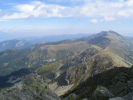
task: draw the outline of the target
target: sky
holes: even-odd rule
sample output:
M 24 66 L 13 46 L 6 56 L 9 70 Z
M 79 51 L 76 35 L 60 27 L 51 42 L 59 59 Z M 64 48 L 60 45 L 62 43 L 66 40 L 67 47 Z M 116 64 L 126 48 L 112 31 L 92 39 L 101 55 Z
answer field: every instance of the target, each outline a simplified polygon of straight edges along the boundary
M 68 34 L 85 33 L 87 34 L 92 33 L 96 33 L 105 30 L 113 30 L 119 33 L 124 35 L 128 35 L 132 36 L 133 34 L 133 0 L 0 0 L 0 31 L 7 33 L 8 33 L 21 36 L 31 36 L 59 34 Z

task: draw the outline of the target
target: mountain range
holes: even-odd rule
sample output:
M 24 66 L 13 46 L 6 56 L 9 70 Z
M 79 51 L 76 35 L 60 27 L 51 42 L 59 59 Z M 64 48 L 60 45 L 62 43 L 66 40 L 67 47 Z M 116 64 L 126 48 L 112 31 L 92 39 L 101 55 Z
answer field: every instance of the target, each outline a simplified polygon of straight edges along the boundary
M 24 40 L 8 40 L 0 42 L 0 52 L 3 51 L 10 49 L 24 49 L 32 45 L 31 43 Z
M 102 31 L 100 33 L 85 37 L 76 39 L 70 39 L 64 40 L 57 42 L 45 43 L 41 42 L 22 49 L 11 49 L 0 52 L 0 76 L 1 86 L 0 84 L 1 91 L 0 96 L 6 100 L 10 98 L 14 100 L 57 100 L 63 99 L 66 100 L 108 100 L 112 98 L 115 100 L 116 97 L 121 97 L 121 99 L 130 100 L 131 96 L 130 96 L 133 92 L 132 85 L 133 87 L 133 78 L 132 74 L 133 74 L 132 68 L 133 62 L 133 40 L 123 36 L 113 31 Z M 54 91 L 55 93 L 51 92 Z
M 41 36 L 42 37 L 36 36 L 27 37 L 21 36 L 21 37 L 16 35 L 15 37 L 14 34 L 5 33 L 0 31 L 0 52 L 3 51 L 10 49 L 24 49 L 36 44 L 43 42 L 46 43 L 61 41 L 69 39 L 75 39 L 83 37 L 90 35 L 90 34 L 85 33 L 83 34 L 71 34 L 59 35 L 55 35 Z

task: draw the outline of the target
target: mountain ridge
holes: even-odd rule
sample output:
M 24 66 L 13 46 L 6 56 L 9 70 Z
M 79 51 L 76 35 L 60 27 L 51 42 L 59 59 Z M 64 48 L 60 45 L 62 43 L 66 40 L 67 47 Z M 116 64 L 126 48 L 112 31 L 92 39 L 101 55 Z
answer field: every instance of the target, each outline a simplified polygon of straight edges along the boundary
M 53 43 L 40 43 L 32 46 L 27 49 L 21 50 L 8 50 L 0 53 L 0 66 L 4 66 L 6 67 L 2 67 L 0 71 L 1 75 L 3 75 L 2 70 L 4 71 L 6 70 L 9 72 L 3 72 L 8 75 L 10 73 L 21 69 L 24 68 L 30 69 L 32 74 L 35 75 L 36 78 L 40 79 L 40 77 L 43 82 L 46 82 L 51 90 L 56 92 L 56 94 L 60 96 L 65 94 L 69 91 L 78 88 L 79 85 L 83 82 L 87 81 L 88 78 L 97 76 L 98 75 L 110 70 L 120 68 L 122 66 L 128 68 L 132 66 L 133 64 L 132 59 L 133 61 L 133 55 L 131 55 L 133 52 L 133 43 L 125 37 L 122 36 L 115 32 L 109 31 L 104 31 L 94 35 L 84 38 L 72 40 L 65 40 Z M 24 79 L 20 77 L 20 81 Z M 38 80 L 32 82 L 34 82 L 35 83 L 39 81 Z

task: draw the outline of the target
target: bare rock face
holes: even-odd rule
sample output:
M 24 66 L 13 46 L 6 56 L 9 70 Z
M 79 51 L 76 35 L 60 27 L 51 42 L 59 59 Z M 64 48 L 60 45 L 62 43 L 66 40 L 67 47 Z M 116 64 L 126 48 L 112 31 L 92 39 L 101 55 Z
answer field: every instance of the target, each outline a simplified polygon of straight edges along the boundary
M 108 99 L 111 100 L 126 100 L 120 97 L 117 97 L 115 98 Z
M 0 96 L 1 100 L 60 100 L 60 98 L 48 88 L 47 84 L 42 81 L 41 78 L 36 78 L 36 75 L 32 74 L 28 76 L 27 76 L 21 83 L 17 84 L 14 86 L 5 90 L 2 90 L 0 94 Z
M 132 88 L 133 84 L 133 67 L 129 68 L 125 68 L 123 67 L 119 68 L 115 67 L 115 68 L 103 72 L 93 76 L 93 77 L 88 78 L 85 82 L 82 83 L 72 90 L 73 91 L 67 92 L 69 93 L 63 96 L 65 97 L 70 94 L 72 93 L 77 95 L 77 98 L 75 100 L 78 98 L 80 100 L 82 100 L 84 98 L 88 98 L 88 100 L 132 100 L 133 98 L 133 92 Z
M 106 88 L 102 86 L 98 86 L 94 92 L 93 94 L 93 98 L 96 100 L 106 100 L 114 96 L 113 95 L 107 88 Z
M 131 93 L 130 93 L 123 97 L 125 100 L 133 100 L 133 92 Z

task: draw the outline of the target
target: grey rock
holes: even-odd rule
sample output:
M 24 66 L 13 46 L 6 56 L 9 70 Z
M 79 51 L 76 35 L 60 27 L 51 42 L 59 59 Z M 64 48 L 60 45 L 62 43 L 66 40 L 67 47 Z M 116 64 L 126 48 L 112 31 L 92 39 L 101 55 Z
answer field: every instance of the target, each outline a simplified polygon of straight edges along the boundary
M 121 97 L 117 97 L 115 98 L 111 98 L 108 100 L 126 100 Z

